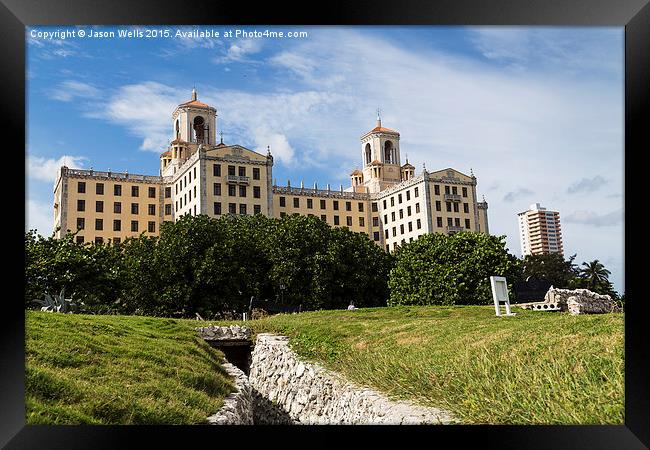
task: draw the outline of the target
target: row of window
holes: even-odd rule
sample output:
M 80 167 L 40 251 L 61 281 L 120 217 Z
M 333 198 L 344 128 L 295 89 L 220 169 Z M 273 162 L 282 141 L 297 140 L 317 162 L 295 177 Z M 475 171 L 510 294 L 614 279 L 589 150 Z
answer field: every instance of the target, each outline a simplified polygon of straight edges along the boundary
M 446 211 L 451 213 L 453 208 L 453 212 L 460 212 L 459 209 L 459 203 L 455 202 L 445 202 L 446 204 Z M 463 203 L 463 212 L 465 213 L 469 213 L 469 204 L 467 203 Z M 436 200 L 435 204 L 436 208 L 436 211 L 441 211 L 441 202 Z
M 179 179 L 179 180 L 175 185 L 175 193 L 178 194 L 180 188 L 181 192 L 185 187 L 187 187 L 188 182 L 191 183 L 192 179 L 192 174 L 194 174 L 194 178 L 196 179 L 196 166 L 195 168 L 194 166 L 193 171 L 189 171 L 185 174 L 183 178 Z M 188 179 L 189 176 L 189 181 Z
M 217 177 L 221 177 L 221 164 L 213 164 L 213 176 Z M 254 167 L 252 170 L 253 180 L 260 180 L 260 168 Z M 247 171 L 245 166 L 238 166 L 238 176 L 244 177 L 247 176 Z M 228 175 L 232 176 L 236 176 L 236 167 L 233 165 L 228 165 Z
M 458 195 L 457 187 L 455 186 L 451 186 L 451 190 L 450 191 L 450 186 L 446 185 L 444 188 L 445 194 L 449 194 Z M 438 185 L 434 185 L 434 194 L 436 195 L 440 195 L 440 186 Z M 462 187 L 462 197 L 466 197 L 468 196 L 467 187 Z
M 222 206 L 221 202 L 214 202 L 214 215 L 221 215 L 223 214 L 222 210 Z M 237 214 L 237 203 L 228 203 L 228 214 Z M 248 214 L 247 209 L 247 204 L 239 204 L 239 214 L 244 215 Z M 253 214 L 261 214 L 261 205 L 253 205 Z
M 453 219 L 448 217 L 447 220 L 447 226 L 451 227 L 453 226 L 460 227 L 461 225 L 460 220 L 459 218 L 455 218 Z M 443 225 L 442 219 L 441 217 L 437 217 L 437 226 L 442 229 Z M 464 221 L 466 229 L 470 229 L 470 219 L 465 219 Z
M 350 216 L 346 216 L 346 226 L 350 227 L 353 226 L 353 218 Z M 340 225 L 340 217 L 337 215 L 333 215 L 333 225 Z M 365 217 L 358 217 L 358 223 L 360 227 L 365 227 Z M 321 220 L 327 222 L 327 215 L 322 214 L 324 215 L 320 215 Z M 285 212 L 281 212 L 279 216 L 284 217 L 288 214 Z M 308 216 L 313 217 L 313 214 L 309 214 Z M 376 217 L 372 220 L 377 219 Z M 378 227 L 378 220 L 377 225 Z
M 407 226 L 409 232 L 413 232 L 413 222 L 408 222 Z M 421 229 L 421 219 L 417 219 L 416 223 L 416 227 L 417 229 Z M 400 224 L 400 234 L 404 234 L 405 233 L 405 229 L 404 224 Z M 393 237 L 397 236 L 397 227 L 392 227 L 392 235 Z M 389 237 L 389 231 L 387 228 L 385 231 L 385 236 L 387 240 Z
M 241 186 L 232 185 L 232 184 L 228 186 L 228 196 L 237 196 L 237 186 L 239 189 L 239 197 L 247 197 L 247 186 L 239 185 Z M 213 194 L 216 196 L 222 196 L 222 187 L 221 183 L 214 183 L 213 188 Z M 253 186 L 253 198 L 261 198 L 261 190 L 259 186 Z
M 100 213 L 104 213 L 104 201 L 96 201 L 95 212 Z M 77 212 L 84 212 L 86 207 L 85 200 L 77 200 Z M 114 205 L 113 212 L 119 215 L 122 211 L 122 202 L 114 202 L 113 207 Z M 131 203 L 131 214 L 139 214 L 139 203 Z M 148 215 L 156 215 L 156 204 L 148 204 Z
M 420 204 L 416 202 L 415 207 L 415 214 L 420 213 Z M 399 220 L 404 218 L 404 211 L 405 210 L 401 209 L 398 212 L 399 216 Z M 407 206 L 407 216 L 411 216 L 412 215 L 412 211 L 411 206 Z M 391 211 L 391 219 L 393 222 L 396 221 L 396 214 L 394 210 L 392 213 Z M 386 213 L 384 216 L 384 223 L 387 224 L 388 222 L 388 216 Z
M 113 196 L 122 196 L 122 184 L 113 184 Z M 98 182 L 95 185 L 95 191 L 96 195 L 104 195 L 104 183 Z M 80 181 L 77 184 L 77 193 L 86 193 L 86 182 Z M 131 188 L 131 197 L 139 197 L 139 186 L 133 185 Z M 148 187 L 148 198 L 156 198 L 156 187 Z M 165 190 L 165 197 L 167 198 L 171 197 L 171 188 L 167 187 Z
M 179 211 L 179 207 L 182 209 L 184 204 L 185 205 L 192 200 L 192 193 L 194 193 L 194 197 L 196 197 L 196 185 L 192 188 L 194 189 L 187 192 L 180 197 L 179 196 L 179 200 L 176 200 L 175 205 L 175 211 Z M 179 202 L 180 202 L 180 206 L 179 206 Z
M 300 197 L 293 197 L 293 208 L 300 208 Z M 313 209 L 313 199 L 307 197 L 306 201 L 306 205 L 308 209 Z M 280 197 L 279 199 L 280 207 L 286 207 L 286 197 Z M 345 203 L 346 211 L 352 211 L 352 201 L 346 201 Z M 359 201 L 357 207 L 359 212 L 364 212 L 364 203 Z M 339 210 L 339 200 L 333 200 L 333 210 Z M 326 200 L 321 198 L 320 203 L 320 209 L 326 209 Z M 373 211 L 376 211 L 376 203 L 373 203 Z
M 390 200 L 390 205 L 391 207 L 395 206 L 395 197 L 397 197 L 398 203 L 399 204 L 401 204 L 403 200 L 402 193 L 399 193 L 399 194 L 391 196 L 389 200 Z M 419 188 L 415 186 L 414 191 L 414 197 L 419 197 Z M 410 193 L 410 189 L 405 192 L 406 198 L 406 200 L 409 201 L 411 197 Z M 383 208 L 387 210 L 387 199 L 383 199 Z
M 122 221 L 119 219 L 115 219 L 113 222 L 113 231 L 122 231 Z M 147 231 L 151 233 L 156 233 L 156 221 L 148 221 L 147 226 Z M 103 219 L 95 219 L 95 230 L 104 230 L 104 223 Z M 132 232 L 139 232 L 139 221 L 133 219 L 130 223 Z M 85 229 L 85 218 L 77 218 L 77 229 L 81 230 Z

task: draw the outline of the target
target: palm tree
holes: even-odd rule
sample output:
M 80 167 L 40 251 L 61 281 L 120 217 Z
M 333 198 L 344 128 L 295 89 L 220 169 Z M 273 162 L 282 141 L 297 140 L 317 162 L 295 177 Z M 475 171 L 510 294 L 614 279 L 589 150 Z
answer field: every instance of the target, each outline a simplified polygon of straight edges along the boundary
M 610 284 L 608 278 L 611 272 L 604 267 L 597 259 L 588 263 L 583 261 L 582 265 L 583 267 L 580 271 L 580 275 L 588 284 L 591 290 L 594 290 L 597 286 Z

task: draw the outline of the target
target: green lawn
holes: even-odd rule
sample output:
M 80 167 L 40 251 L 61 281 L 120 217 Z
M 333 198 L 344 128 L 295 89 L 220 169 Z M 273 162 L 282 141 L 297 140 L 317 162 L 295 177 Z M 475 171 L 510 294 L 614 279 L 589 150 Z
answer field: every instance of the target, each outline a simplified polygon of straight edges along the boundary
M 393 397 L 417 400 L 420 404 L 442 407 L 451 411 L 464 423 L 519 424 L 624 424 L 624 330 L 622 314 L 572 316 L 566 313 L 536 312 L 514 308 L 517 317 L 495 317 L 494 307 L 415 307 L 373 308 L 356 310 L 308 312 L 295 315 L 280 315 L 250 322 L 256 332 L 275 332 L 291 336 L 291 345 L 298 354 L 344 374 L 351 380 L 372 387 Z
M 202 423 L 222 406 L 224 397 L 234 390 L 234 386 L 221 366 L 223 356 L 200 339 L 193 329 L 198 322 L 144 317 L 79 315 L 37 312 L 26 312 L 26 420 L 28 424 L 183 424 Z

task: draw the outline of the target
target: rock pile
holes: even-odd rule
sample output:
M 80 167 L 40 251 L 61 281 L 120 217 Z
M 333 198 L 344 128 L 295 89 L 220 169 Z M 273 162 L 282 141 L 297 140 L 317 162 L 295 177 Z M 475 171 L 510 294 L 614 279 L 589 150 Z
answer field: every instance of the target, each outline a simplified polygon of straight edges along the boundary
M 568 311 L 572 314 L 600 314 L 605 313 L 620 312 L 620 308 L 616 304 L 609 295 L 601 295 L 586 289 L 577 289 L 573 290 L 563 289 L 558 289 L 551 287 L 546 294 L 544 301 L 546 303 L 554 303 L 558 305 L 562 311 Z
M 210 325 L 207 327 L 200 327 L 196 328 L 203 339 L 210 341 L 210 340 L 227 341 L 232 340 L 236 341 L 243 340 L 250 340 L 252 333 L 251 328 L 234 325 L 230 326 L 218 326 Z

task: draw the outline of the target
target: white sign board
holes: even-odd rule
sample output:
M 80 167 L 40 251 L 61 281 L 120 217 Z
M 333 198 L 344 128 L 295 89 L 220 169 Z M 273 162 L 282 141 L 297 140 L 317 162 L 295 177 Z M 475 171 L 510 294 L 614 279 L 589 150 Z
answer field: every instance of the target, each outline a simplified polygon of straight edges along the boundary
M 517 315 L 510 312 L 510 307 L 507 286 L 506 277 L 492 276 L 491 275 L 490 280 L 494 303 L 495 306 L 496 316 L 501 316 L 500 307 L 500 303 L 505 303 L 506 312 L 505 316 L 512 316 Z

